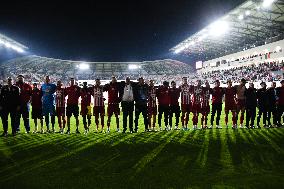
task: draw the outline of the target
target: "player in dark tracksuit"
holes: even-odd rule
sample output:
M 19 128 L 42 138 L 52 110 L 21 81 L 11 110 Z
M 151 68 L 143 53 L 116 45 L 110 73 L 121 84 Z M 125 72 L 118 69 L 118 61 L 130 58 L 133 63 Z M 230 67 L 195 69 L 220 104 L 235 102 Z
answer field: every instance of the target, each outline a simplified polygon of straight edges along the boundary
M 135 127 L 134 132 L 137 132 L 138 130 L 138 122 L 140 113 L 142 113 L 144 121 L 145 131 L 146 132 L 150 131 L 149 130 L 148 125 L 147 104 L 148 100 L 148 85 L 144 83 L 144 79 L 142 78 L 143 77 L 139 78 L 139 83 L 133 86 L 133 95 L 135 102 L 135 121 L 134 119 Z
M 268 95 L 266 87 L 266 83 L 265 82 L 261 82 L 261 88 L 257 90 L 258 107 L 258 110 L 259 108 L 257 119 L 257 125 L 259 129 L 260 127 L 260 119 L 262 115 L 263 117 L 263 123 L 264 127 L 267 127 L 266 123 L 267 119 L 267 110 L 269 105 L 268 102 Z
M 268 124 L 271 128 L 272 126 L 272 125 L 270 121 L 271 119 L 271 114 L 273 117 L 273 127 L 277 127 L 277 117 L 278 119 L 277 111 L 278 113 L 277 106 L 277 101 L 278 99 L 276 86 L 276 82 L 272 82 L 271 88 L 267 89 L 268 101 L 269 104 L 268 109 L 268 117 L 267 115 Z
M 256 115 L 257 99 L 257 91 L 254 87 L 254 84 L 250 82 L 249 87 L 245 92 L 246 103 L 245 101 L 246 109 L 246 127 L 249 128 L 254 128 L 254 123 Z
M 32 88 L 29 84 L 24 82 L 24 77 L 23 75 L 19 75 L 17 78 L 18 80 L 15 85 L 20 88 L 20 98 L 21 100 L 20 109 L 17 113 L 16 124 L 17 128 L 17 132 L 21 131 L 20 130 L 20 119 L 22 115 L 22 117 L 24 121 L 24 125 L 26 130 L 26 133 L 29 133 L 30 131 L 29 115 L 30 107 L 30 103 L 32 92 Z
M 170 128 L 169 128 L 171 131 L 173 123 L 172 122 L 173 114 L 175 114 L 176 121 L 175 124 L 175 129 L 177 130 L 179 129 L 178 125 L 179 125 L 180 114 L 181 112 L 179 104 L 180 92 L 181 92 L 180 88 L 178 88 L 177 89 L 176 84 L 173 80 L 171 83 L 171 88 L 169 89 L 170 103 L 169 118 L 169 122 Z
M 2 116 L 1 114 L 2 119 L 3 129 L 4 132 L 3 132 L 2 136 L 7 136 L 8 128 L 8 117 L 10 113 L 12 132 L 13 136 L 17 135 L 16 134 L 17 125 L 16 124 L 17 113 L 20 109 L 20 89 L 16 86 L 12 85 L 12 81 L 14 81 L 10 78 L 8 78 L 8 85 L 3 86 L 1 90 L 1 95 L 0 97 L 1 105 L 0 109 L 2 110 Z
M 215 87 L 210 90 L 210 92 L 212 95 L 212 103 L 211 120 L 211 126 L 208 128 L 212 129 L 213 127 L 214 118 L 217 111 L 216 124 L 216 128 L 222 128 L 219 124 L 221 114 L 222 110 L 222 100 L 224 93 L 223 87 L 222 89 L 220 86 L 220 82 L 221 81 L 217 80 L 215 82 Z

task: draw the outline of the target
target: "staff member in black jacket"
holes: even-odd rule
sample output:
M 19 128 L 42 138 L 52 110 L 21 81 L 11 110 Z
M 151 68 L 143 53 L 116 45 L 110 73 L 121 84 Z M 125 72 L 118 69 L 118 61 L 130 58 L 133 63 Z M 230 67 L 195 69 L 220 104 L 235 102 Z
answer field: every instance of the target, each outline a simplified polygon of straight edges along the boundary
M 277 117 L 278 119 L 277 103 L 276 103 L 278 99 L 276 87 L 276 82 L 272 82 L 271 87 L 267 90 L 268 100 L 268 114 L 267 118 L 268 122 L 268 124 L 271 128 L 272 125 L 270 121 L 271 117 L 271 113 L 273 117 L 273 127 L 277 127 Z
M 130 82 L 130 78 L 128 76 L 126 79 L 126 82 L 121 82 L 120 87 L 119 94 L 120 92 L 122 110 L 123 114 L 123 133 L 125 133 L 127 129 L 127 119 L 129 116 L 129 129 L 131 134 L 133 131 L 133 120 L 134 102 L 133 87 L 133 83 Z
M 258 106 L 259 112 L 258 110 L 257 125 L 259 129 L 260 127 L 260 119 L 262 115 L 263 117 L 263 123 L 264 127 L 267 127 L 266 123 L 267 119 L 267 110 L 269 105 L 268 102 L 268 95 L 266 87 L 266 83 L 265 82 L 261 82 L 261 87 L 257 92 Z
M 257 99 L 257 92 L 255 88 L 253 83 L 251 83 L 250 82 L 249 87 L 245 92 L 246 102 L 245 101 L 246 107 L 246 127 L 249 128 L 254 128 L 254 123 L 256 115 Z
M 11 122 L 12 130 L 13 137 L 14 136 L 16 135 L 16 119 L 17 113 L 20 109 L 20 89 L 16 86 L 12 85 L 13 81 L 12 78 L 8 78 L 8 84 L 4 86 L 1 90 L 1 95 L 0 100 L 1 98 L 1 105 L 0 109 L 2 109 L 2 120 L 3 128 L 4 132 L 3 132 L 2 136 L 7 136 L 8 130 L 8 117 L 10 113 Z
M 138 128 L 138 122 L 140 113 L 142 113 L 144 119 L 145 131 L 146 133 L 148 130 L 148 124 L 147 109 L 148 91 L 148 85 L 144 83 L 144 79 L 141 77 L 139 80 L 138 84 L 134 87 L 134 91 L 135 107 L 135 127 L 134 131 L 137 132 Z

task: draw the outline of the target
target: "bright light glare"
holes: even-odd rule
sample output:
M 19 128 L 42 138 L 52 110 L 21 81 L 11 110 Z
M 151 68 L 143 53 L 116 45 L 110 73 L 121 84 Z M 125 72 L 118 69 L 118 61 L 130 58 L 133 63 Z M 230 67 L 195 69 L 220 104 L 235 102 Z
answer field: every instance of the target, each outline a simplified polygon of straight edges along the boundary
M 132 64 L 131 63 L 128 67 L 128 69 L 132 70 L 139 69 L 141 66 L 136 65 Z
M 245 12 L 246 17 L 247 16 L 249 16 L 251 12 L 248 10 Z
M 25 51 L 23 49 L 17 46 L 13 45 L 8 42 L 6 42 L 0 39 L 0 44 L 4 45 L 6 48 L 10 48 L 20 53 L 23 53 Z
M 276 47 L 276 52 L 280 52 L 282 48 L 279 46 Z
M 245 19 L 243 18 L 245 17 L 241 14 L 242 15 L 239 15 L 238 19 L 241 20 Z
M 89 64 L 82 63 L 79 65 L 79 69 L 84 70 L 86 70 L 90 68 Z
M 265 8 L 266 8 L 270 7 L 275 0 L 263 0 L 263 2 L 262 6 Z
M 24 51 L 22 48 L 14 46 L 12 46 L 10 47 L 20 53 L 23 53 Z
M 226 33 L 229 29 L 229 24 L 225 21 L 217 21 L 215 22 L 209 26 L 210 30 L 210 32 L 209 30 L 210 35 L 217 36 L 215 37 L 221 36 L 221 35 Z
M 177 54 L 181 52 L 185 49 L 185 47 L 181 47 L 175 50 L 175 54 Z

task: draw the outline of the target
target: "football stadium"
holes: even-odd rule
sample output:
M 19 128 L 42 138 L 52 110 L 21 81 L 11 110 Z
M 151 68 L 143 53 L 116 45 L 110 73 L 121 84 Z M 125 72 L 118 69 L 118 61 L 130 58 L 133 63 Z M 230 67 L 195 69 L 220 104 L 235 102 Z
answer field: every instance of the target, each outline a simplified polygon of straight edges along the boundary
M 75 44 L 75 56 L 48 56 L 48 53 L 36 53 L 32 44 L 23 39 L 28 36 L 19 36 L 16 31 L 8 30 L 1 32 L 1 28 L 5 26 L 4 19 L 0 20 L 0 135 L 0 188 L 171 188 L 284 188 L 284 29 L 284 0 L 247 0 L 233 3 L 212 22 L 194 30 L 183 29 L 186 37 L 166 37 L 175 44 L 167 49 L 166 55 L 152 56 L 148 60 L 144 58 L 121 59 L 113 57 L 110 62 L 104 59 L 84 60 L 81 47 L 84 42 Z M 162 14 L 166 7 L 174 10 L 177 2 L 161 6 L 161 10 L 154 9 L 155 14 Z M 57 49 L 39 40 L 37 46 L 47 46 L 51 49 Z M 205 22 L 204 18 L 195 19 L 196 23 Z M 90 37 L 82 35 L 82 41 Z M 115 49 L 124 49 L 123 44 Z M 211 8 L 205 6 L 205 12 Z M 166 27 L 161 23 L 162 31 Z M 113 45 L 102 41 L 107 46 Z M 147 15 L 152 18 L 151 11 Z M 65 30 L 66 34 L 73 31 Z M 163 17 L 160 22 L 166 22 Z M 132 36 L 127 34 L 130 41 Z

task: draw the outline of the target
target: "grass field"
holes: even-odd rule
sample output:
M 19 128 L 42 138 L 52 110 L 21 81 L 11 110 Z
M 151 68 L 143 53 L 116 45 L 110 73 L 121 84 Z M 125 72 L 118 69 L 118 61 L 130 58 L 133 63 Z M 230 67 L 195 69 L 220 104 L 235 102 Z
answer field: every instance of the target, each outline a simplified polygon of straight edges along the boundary
M 169 131 L 129 134 L 116 133 L 114 127 L 114 118 L 112 132 L 103 134 L 91 133 L 87 135 L 81 134 L 62 135 L 58 134 L 24 134 L 22 125 L 22 133 L 15 137 L 0 138 L 0 188 L 110 188 L 284 188 L 284 128 L 262 129 L 240 129 L 236 130 L 228 129 L 223 129 L 179 131 Z M 140 121 L 140 131 L 143 131 L 143 123 Z M 72 131 L 76 129 L 72 118 Z M 83 125 L 80 130 L 83 131 Z

